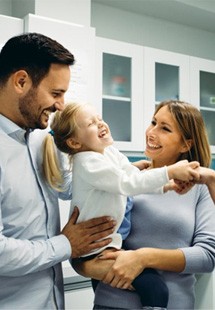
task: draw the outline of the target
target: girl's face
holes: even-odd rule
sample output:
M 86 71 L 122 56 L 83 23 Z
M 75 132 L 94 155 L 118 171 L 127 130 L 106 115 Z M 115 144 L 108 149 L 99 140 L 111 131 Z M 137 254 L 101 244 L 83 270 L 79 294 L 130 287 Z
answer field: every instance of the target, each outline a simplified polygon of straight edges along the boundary
M 113 143 L 113 141 L 109 127 L 101 118 L 97 113 L 94 107 L 89 105 L 84 105 L 77 114 L 76 120 L 78 127 L 76 131 L 76 134 L 74 139 L 78 145 L 77 149 L 80 151 L 93 151 L 103 153 L 105 148 Z
M 178 128 L 177 124 L 172 115 L 169 111 L 167 106 L 164 106 L 155 114 L 152 120 L 151 125 L 147 128 L 146 133 L 146 148 L 145 153 L 147 157 L 151 158 L 154 167 L 160 167 L 166 165 L 174 164 L 179 158 L 180 154 L 186 152 L 188 148 L 183 141 L 182 137 Z

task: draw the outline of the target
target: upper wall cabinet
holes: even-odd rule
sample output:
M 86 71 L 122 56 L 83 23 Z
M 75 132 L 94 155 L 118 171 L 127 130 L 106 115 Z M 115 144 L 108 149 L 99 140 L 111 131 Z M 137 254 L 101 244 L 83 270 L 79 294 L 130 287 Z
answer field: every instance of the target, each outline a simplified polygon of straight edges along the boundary
M 144 137 L 143 126 L 143 121 L 144 117 L 143 112 L 143 59 L 142 55 L 143 49 L 141 46 L 96 37 L 96 42 L 96 96 L 97 96 L 96 103 L 98 108 L 104 120 L 109 124 L 116 147 L 123 151 L 143 151 L 143 141 Z
M 215 153 L 215 125 L 213 120 L 215 119 L 215 62 L 172 52 L 125 43 L 102 38 L 96 38 L 96 103 L 104 119 L 109 125 L 111 129 L 115 144 L 121 151 L 130 151 L 143 152 L 145 145 L 145 130 L 149 125 L 153 115 L 156 105 L 163 100 L 176 99 L 189 102 L 197 106 L 200 110 L 204 118 L 210 141 L 212 153 Z
M 211 146 L 212 153 L 215 153 L 215 121 L 214 123 L 215 117 L 215 62 L 210 60 L 202 59 L 200 58 L 190 57 L 190 79 L 191 83 L 190 87 L 191 91 L 191 102 L 197 105 L 201 112 L 203 116 L 209 137 L 209 141 Z
M 70 23 L 30 14 L 28 14 L 24 19 L 24 30 L 27 32 L 37 32 L 49 36 L 53 39 L 58 41 L 74 54 L 75 62 L 71 69 L 71 76 L 69 88 L 65 95 L 65 102 L 72 101 L 83 103 L 84 102 L 94 102 L 94 83 L 95 53 L 95 28 L 81 26 Z
M 144 61 L 143 73 L 144 77 L 144 115 L 146 116 L 144 124 L 144 130 L 148 126 L 154 112 L 156 104 L 164 100 L 171 99 L 178 99 L 182 100 L 189 101 L 189 56 L 161 50 L 152 48 L 144 47 L 144 53 L 143 57 Z
M 1 46 L 5 44 L 7 40 L 16 35 L 23 33 L 24 28 L 24 24 L 23 19 L 16 18 L 3 15 L 0 15 L 0 29 L 2 29 L 0 32 L 0 49 L 3 47 Z

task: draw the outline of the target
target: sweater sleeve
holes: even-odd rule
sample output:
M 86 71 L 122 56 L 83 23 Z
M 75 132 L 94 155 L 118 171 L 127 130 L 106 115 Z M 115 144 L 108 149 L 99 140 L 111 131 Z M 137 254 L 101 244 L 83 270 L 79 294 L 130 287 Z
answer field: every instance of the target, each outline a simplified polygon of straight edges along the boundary
M 209 272 L 213 271 L 215 264 L 215 207 L 213 202 L 209 194 L 207 187 L 205 185 L 199 187 L 201 192 L 196 208 L 196 219 L 195 217 L 196 224 L 193 238 L 192 247 L 181 248 L 185 256 L 186 261 L 186 265 L 183 273 L 200 273 Z

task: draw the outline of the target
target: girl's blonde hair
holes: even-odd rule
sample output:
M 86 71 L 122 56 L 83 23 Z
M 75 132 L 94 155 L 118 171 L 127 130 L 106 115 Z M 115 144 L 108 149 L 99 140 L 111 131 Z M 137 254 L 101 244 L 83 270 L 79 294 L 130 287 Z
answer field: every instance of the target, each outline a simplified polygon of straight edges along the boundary
M 72 156 L 77 151 L 68 146 L 67 142 L 68 138 L 74 137 L 78 128 L 77 124 L 76 119 L 77 114 L 84 105 L 77 103 L 71 103 L 66 105 L 65 109 L 62 111 L 57 111 L 54 116 L 50 126 L 51 129 L 50 134 L 47 135 L 44 141 L 43 156 L 43 169 L 46 179 L 51 187 L 59 191 L 62 191 L 62 184 L 63 182 L 60 169 L 60 165 L 57 158 L 56 149 L 55 144 L 61 152 L 67 153 L 69 157 L 71 162 Z
M 189 161 L 199 161 L 200 165 L 205 167 L 209 167 L 211 163 L 211 152 L 205 125 L 202 116 L 200 112 L 196 107 L 189 103 L 177 100 L 167 100 L 169 101 L 164 101 L 159 104 L 156 109 L 154 115 L 159 111 L 162 107 L 167 106 L 169 110 L 176 122 L 178 126 L 180 132 L 185 143 L 189 140 L 193 141 L 191 147 L 188 152 L 181 154 L 181 156 L 178 160 L 186 159 Z

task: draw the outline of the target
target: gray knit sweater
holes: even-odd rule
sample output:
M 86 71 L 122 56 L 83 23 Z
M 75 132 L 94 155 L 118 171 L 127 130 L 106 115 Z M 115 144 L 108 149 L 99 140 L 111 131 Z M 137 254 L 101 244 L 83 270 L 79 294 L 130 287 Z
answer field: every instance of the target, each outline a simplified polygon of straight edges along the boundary
M 179 195 L 174 192 L 169 192 L 162 195 L 144 195 L 136 196 L 134 200 L 134 206 L 132 212 L 132 227 L 131 232 L 125 243 L 127 249 L 136 249 L 142 247 L 149 247 L 169 249 L 173 249 L 180 248 L 184 253 L 186 260 L 186 265 L 185 269 L 182 273 L 166 272 L 161 272 L 168 286 L 170 296 L 168 305 L 168 309 L 194 309 L 195 295 L 194 297 L 195 273 L 204 273 L 213 271 L 215 264 L 215 207 L 212 201 L 205 185 L 197 185 L 185 195 Z M 134 292 L 113 288 L 100 282 L 95 294 L 95 304 L 108 307 L 128 309 L 141 309 L 141 304 L 138 295 Z

